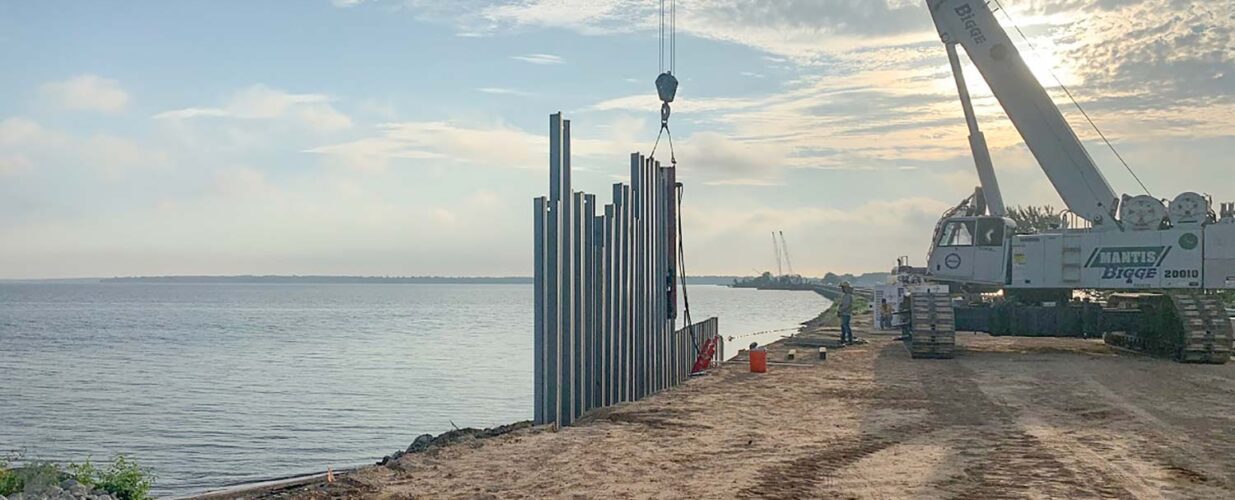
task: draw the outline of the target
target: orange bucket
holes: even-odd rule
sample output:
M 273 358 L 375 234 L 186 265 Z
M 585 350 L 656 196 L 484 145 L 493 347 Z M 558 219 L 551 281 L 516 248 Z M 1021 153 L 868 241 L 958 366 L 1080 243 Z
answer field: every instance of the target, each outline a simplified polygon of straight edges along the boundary
M 753 373 L 766 373 L 767 369 L 767 351 L 763 348 L 756 348 L 749 351 L 750 367 L 750 371 Z

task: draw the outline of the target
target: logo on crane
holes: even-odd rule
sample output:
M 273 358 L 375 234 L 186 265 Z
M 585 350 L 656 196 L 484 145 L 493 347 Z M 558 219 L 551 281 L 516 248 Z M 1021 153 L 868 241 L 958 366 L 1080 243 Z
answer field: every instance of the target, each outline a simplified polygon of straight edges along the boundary
M 1172 247 L 1166 246 L 1153 246 L 1151 247 L 1101 247 L 1094 250 L 1085 267 L 1103 269 L 1102 279 L 1119 279 L 1131 284 L 1134 279 L 1153 279 L 1158 277 L 1158 269 Z
M 976 14 L 970 4 L 967 3 L 953 9 L 959 17 L 963 24 L 964 29 L 968 31 L 969 35 L 976 45 L 980 45 L 986 42 L 986 38 L 975 19 Z
M 945 257 L 944 264 L 950 269 L 956 269 L 960 267 L 962 261 L 960 256 L 956 253 L 951 253 Z
M 1193 250 L 1199 245 L 1200 241 L 1198 235 L 1191 233 L 1186 233 L 1181 235 L 1178 241 L 1180 247 L 1186 250 Z

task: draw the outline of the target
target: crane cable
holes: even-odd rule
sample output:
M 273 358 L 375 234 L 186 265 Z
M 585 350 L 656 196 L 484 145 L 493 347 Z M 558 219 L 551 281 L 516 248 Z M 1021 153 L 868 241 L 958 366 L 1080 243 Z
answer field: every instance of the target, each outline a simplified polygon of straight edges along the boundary
M 670 163 L 676 167 L 676 158 L 670 129 L 668 123 L 671 113 L 670 103 L 674 100 L 679 83 L 674 75 L 676 68 L 676 0 L 668 0 L 668 8 L 665 0 L 661 0 L 659 52 L 660 72 L 655 82 L 658 96 L 662 102 L 661 111 L 661 126 L 649 158 L 654 158 L 662 136 L 667 138 L 670 151 Z M 665 65 L 666 55 L 666 46 L 668 50 L 668 69 Z
M 1055 74 L 1052 67 L 1048 65 L 1046 69 L 1050 75 L 1065 93 L 1069 99 L 1099 136 L 1106 145 L 1144 191 L 1147 195 L 1152 196 L 1149 190 L 1129 164 L 1125 160 L 1119 152 L 1069 90 Z M 1030 49 L 1037 54 L 1041 53 L 1019 27 L 1007 9 L 1003 7 L 999 0 L 995 0 L 996 5 Z
M 695 326 L 691 318 L 690 302 L 687 290 L 687 274 L 685 264 L 681 209 L 682 199 L 684 195 L 684 186 L 678 182 L 675 186 L 675 199 L 677 207 L 675 211 L 676 216 L 677 240 L 677 256 L 679 263 L 677 271 L 679 276 L 681 292 L 683 300 L 685 326 L 690 336 L 696 357 L 700 354 L 701 348 L 695 334 Z
M 673 75 L 676 69 L 676 0 L 668 0 L 668 9 L 665 0 L 661 0 L 660 13 L 659 64 L 659 73 L 655 83 L 658 95 L 662 102 L 661 111 L 661 125 L 655 142 L 649 155 L 649 159 L 654 159 L 662 136 L 666 138 L 669 146 L 671 166 L 676 169 L 677 163 L 671 132 L 668 123 L 671 112 L 670 104 L 675 98 L 678 85 L 677 79 Z M 683 185 L 679 182 L 674 185 L 675 225 L 677 232 L 677 241 L 676 256 L 678 263 L 677 270 L 683 303 L 685 327 L 689 333 L 696 356 L 700 354 L 702 348 L 695 333 L 695 326 L 692 319 L 687 285 L 681 208 L 684 191 Z M 666 55 L 666 46 L 668 50 L 668 68 L 665 67 Z

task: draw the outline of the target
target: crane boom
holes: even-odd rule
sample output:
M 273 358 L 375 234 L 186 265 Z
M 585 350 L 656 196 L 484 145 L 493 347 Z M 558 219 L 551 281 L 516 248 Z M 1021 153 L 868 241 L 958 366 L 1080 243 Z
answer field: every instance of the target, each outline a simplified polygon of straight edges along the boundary
M 1094 224 L 1095 228 L 1112 228 L 1119 199 L 1058 108 L 1035 77 L 986 3 L 978 0 L 926 0 L 943 43 L 962 45 L 1069 210 Z
M 777 268 L 777 272 L 776 276 L 781 276 L 784 274 L 782 265 L 781 252 L 778 240 L 775 232 L 772 232 L 772 237 L 774 248 L 774 252 L 776 260 Z
M 788 270 L 789 275 L 794 275 L 794 271 L 791 262 L 786 240 L 784 236 L 783 231 L 778 231 L 780 237 L 781 245 L 781 249 L 784 255 L 784 261 Z

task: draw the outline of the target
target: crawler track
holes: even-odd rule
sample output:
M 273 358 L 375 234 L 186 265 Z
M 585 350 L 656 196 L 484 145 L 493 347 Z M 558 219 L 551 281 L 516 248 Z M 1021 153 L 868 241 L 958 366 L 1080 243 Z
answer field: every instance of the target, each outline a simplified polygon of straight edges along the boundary
M 912 358 L 919 359 L 949 359 L 954 357 L 955 349 L 955 319 L 950 296 L 946 294 L 920 293 L 911 295 L 911 330 L 907 346 Z
M 1124 331 L 1107 333 L 1104 339 L 1108 344 L 1161 356 L 1171 357 L 1184 363 L 1225 364 L 1230 360 L 1235 333 L 1231 322 L 1219 297 L 1196 292 L 1175 291 L 1166 293 L 1120 294 L 1112 297 L 1112 304 L 1121 308 L 1138 308 L 1143 316 L 1137 327 Z

